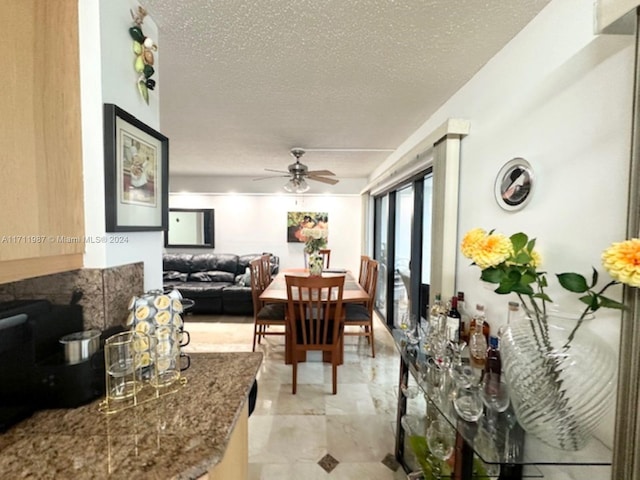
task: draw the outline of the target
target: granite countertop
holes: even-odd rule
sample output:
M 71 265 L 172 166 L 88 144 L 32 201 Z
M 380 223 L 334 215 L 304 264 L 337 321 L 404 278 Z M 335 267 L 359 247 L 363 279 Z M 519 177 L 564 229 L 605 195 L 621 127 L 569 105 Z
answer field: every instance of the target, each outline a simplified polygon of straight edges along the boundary
M 182 373 L 188 383 L 175 393 L 169 394 L 129 409 L 107 415 L 98 411 L 99 400 L 75 409 L 42 410 L 0 436 L 0 470 L 2 478 L 51 480 L 82 479 L 196 479 L 206 473 L 222 459 L 237 420 L 241 414 L 262 359 L 262 353 L 191 353 L 191 368 Z

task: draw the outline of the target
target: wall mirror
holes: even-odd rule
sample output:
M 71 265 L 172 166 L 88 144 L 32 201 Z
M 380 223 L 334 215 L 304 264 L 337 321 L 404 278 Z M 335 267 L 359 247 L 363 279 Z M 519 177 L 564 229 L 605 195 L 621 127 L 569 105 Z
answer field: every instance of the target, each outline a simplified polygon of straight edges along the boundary
M 169 209 L 169 215 L 168 228 L 165 234 L 165 247 L 172 248 L 178 247 L 185 248 L 214 248 L 214 209 Z

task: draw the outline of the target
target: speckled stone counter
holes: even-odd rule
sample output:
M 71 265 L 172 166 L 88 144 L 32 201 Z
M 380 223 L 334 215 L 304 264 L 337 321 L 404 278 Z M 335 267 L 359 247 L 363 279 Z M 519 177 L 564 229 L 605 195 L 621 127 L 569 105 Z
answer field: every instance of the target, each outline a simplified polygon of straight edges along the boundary
M 75 409 L 40 411 L 0 436 L 0 477 L 8 479 L 124 479 L 195 479 L 206 473 L 221 461 L 236 423 L 242 412 L 262 359 L 262 353 L 207 353 L 191 354 L 191 367 L 182 374 L 189 382 L 178 391 L 130 409 L 108 415 L 98 412 L 98 401 Z

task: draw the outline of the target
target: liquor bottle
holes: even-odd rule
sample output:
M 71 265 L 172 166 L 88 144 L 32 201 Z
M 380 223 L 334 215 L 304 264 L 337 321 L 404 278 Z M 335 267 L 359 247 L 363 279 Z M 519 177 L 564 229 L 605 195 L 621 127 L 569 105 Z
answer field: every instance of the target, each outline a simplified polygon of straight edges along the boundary
M 487 352 L 485 371 L 485 387 L 489 393 L 494 392 L 492 393 L 498 392 L 500 388 L 501 364 L 501 357 L 499 347 L 499 338 L 491 335 Z
M 460 340 L 460 328 L 461 316 L 457 308 L 458 298 L 454 296 L 451 300 L 451 305 L 446 318 L 446 324 L 447 340 L 458 343 Z
M 470 324 L 469 331 L 471 336 L 476 330 L 484 335 L 487 346 L 487 348 L 489 344 L 490 328 L 490 324 L 486 321 L 485 308 L 483 304 L 476 304 L 475 312 L 471 319 Z
M 470 336 L 469 345 L 469 357 L 471 366 L 477 374 L 477 377 L 480 378 L 486 366 L 488 345 L 485 337 L 480 329 L 474 329 Z
M 468 312 L 466 308 L 464 297 L 464 292 L 459 291 L 457 294 L 457 309 L 461 316 L 460 329 L 460 340 L 469 345 L 470 334 L 469 330 L 471 317 Z

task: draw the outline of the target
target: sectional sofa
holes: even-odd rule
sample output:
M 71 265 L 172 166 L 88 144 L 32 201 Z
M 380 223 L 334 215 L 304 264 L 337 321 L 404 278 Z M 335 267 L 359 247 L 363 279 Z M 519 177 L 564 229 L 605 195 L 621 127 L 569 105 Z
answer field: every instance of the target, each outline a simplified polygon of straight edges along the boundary
M 187 253 L 164 253 L 163 258 L 163 282 L 165 290 L 174 288 L 178 289 L 184 298 L 192 299 L 195 303 L 190 313 L 241 315 L 253 315 L 253 307 L 249 272 L 248 268 L 251 261 L 263 254 L 256 253 L 243 255 L 220 253 L 191 254 Z M 271 255 L 271 270 L 272 276 L 277 275 L 279 268 L 279 260 L 277 256 Z

